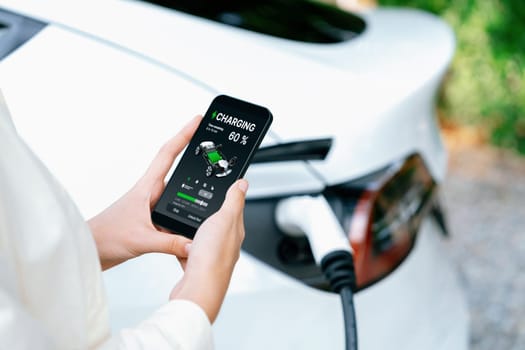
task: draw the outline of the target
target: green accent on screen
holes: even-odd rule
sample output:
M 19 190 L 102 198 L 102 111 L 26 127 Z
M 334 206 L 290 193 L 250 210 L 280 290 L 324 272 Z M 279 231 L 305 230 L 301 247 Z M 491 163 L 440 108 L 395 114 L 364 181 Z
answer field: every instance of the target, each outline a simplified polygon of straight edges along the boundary
M 195 202 L 196 200 L 197 199 L 191 196 L 181 192 L 177 192 L 177 196 L 186 200 L 187 200 L 191 202 Z
M 214 111 L 212 114 L 211 118 L 212 120 L 215 119 L 218 113 L 217 111 Z
M 208 153 L 207 154 L 207 155 L 210 161 L 214 164 L 221 160 L 222 158 L 218 152 L 217 151 L 213 151 Z

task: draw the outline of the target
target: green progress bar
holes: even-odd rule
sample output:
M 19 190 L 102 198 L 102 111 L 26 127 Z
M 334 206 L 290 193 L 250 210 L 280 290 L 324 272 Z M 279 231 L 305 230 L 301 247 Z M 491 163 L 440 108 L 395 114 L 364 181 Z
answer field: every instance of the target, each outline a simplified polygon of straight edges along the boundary
M 186 200 L 187 200 L 191 202 L 195 202 L 196 200 L 197 199 L 187 194 L 181 192 L 177 192 L 177 196 Z

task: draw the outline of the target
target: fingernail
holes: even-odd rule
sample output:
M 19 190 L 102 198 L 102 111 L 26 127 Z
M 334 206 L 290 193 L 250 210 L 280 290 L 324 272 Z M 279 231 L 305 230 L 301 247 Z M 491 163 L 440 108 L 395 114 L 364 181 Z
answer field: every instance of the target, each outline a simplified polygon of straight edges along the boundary
M 186 254 L 189 254 L 191 249 L 191 243 L 186 243 L 184 247 Z
M 249 186 L 247 181 L 243 179 L 240 179 L 238 183 L 238 188 L 244 193 L 246 193 L 248 189 L 248 185 Z

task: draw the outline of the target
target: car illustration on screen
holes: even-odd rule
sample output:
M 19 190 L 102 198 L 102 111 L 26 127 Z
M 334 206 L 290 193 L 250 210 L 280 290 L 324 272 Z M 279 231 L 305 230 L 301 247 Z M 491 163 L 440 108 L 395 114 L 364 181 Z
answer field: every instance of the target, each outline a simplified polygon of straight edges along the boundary
M 211 141 L 204 141 L 197 146 L 195 150 L 195 155 L 201 154 L 207 164 L 205 176 L 210 177 L 214 175 L 217 177 L 224 177 L 231 173 L 232 169 L 236 162 L 237 157 L 233 157 L 228 161 L 222 151 L 222 144 L 216 145 Z

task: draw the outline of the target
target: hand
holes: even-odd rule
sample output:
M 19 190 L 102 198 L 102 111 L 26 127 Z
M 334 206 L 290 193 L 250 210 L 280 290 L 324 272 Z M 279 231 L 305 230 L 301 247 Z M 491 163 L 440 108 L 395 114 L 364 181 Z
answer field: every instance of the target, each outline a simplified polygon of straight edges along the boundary
M 229 189 L 221 209 L 204 221 L 198 230 L 191 245 L 185 268 L 185 273 L 183 277 L 175 287 L 170 295 L 170 299 L 184 299 L 192 301 L 201 306 L 212 323 L 216 318 L 226 293 L 235 264 L 239 258 L 241 245 L 245 236 L 243 216 L 244 203 L 248 184 L 246 180 L 238 180 Z
M 154 226 L 151 220 L 151 211 L 154 205 L 158 200 L 165 186 L 164 179 L 176 157 L 189 142 L 202 118 L 198 116 L 193 119 L 174 137 L 162 147 L 146 172 L 133 188 L 108 208 L 88 221 L 96 243 L 99 256 L 103 270 L 110 268 L 127 260 L 151 252 L 158 252 L 176 255 L 180 260 L 187 258 L 190 240 L 182 236 L 162 232 Z

